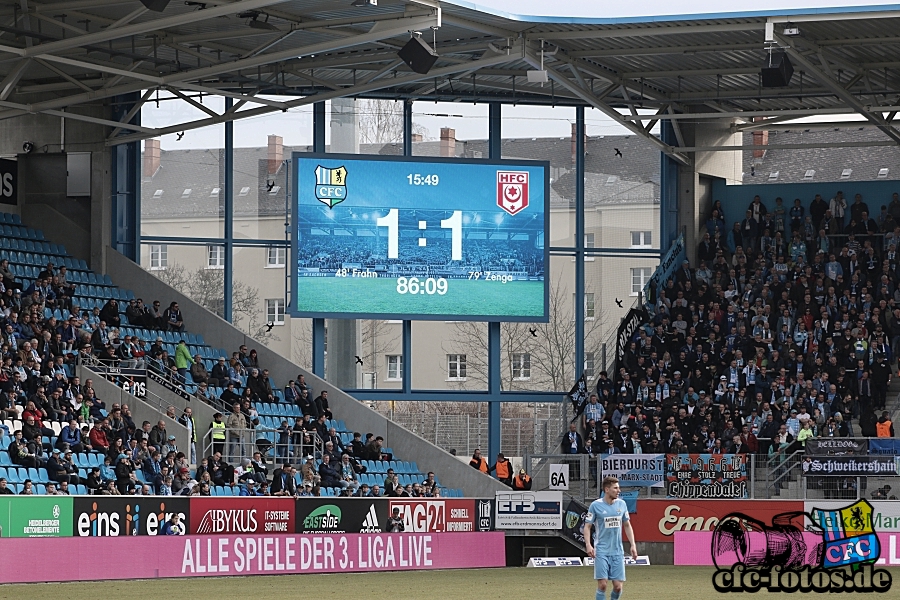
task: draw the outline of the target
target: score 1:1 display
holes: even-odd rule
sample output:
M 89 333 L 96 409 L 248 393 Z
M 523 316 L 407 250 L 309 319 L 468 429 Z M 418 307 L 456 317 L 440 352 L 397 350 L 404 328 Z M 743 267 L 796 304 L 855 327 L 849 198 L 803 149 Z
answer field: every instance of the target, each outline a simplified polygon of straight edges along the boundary
M 387 259 L 399 259 L 399 212 L 398 208 L 391 208 L 384 217 L 377 218 L 376 226 L 387 228 L 388 246 Z M 451 230 L 451 261 L 462 261 L 462 211 L 457 210 L 448 218 L 440 221 L 440 228 Z M 427 226 L 427 221 L 419 221 L 419 230 L 425 230 Z M 419 245 L 424 247 L 426 238 L 420 236 Z

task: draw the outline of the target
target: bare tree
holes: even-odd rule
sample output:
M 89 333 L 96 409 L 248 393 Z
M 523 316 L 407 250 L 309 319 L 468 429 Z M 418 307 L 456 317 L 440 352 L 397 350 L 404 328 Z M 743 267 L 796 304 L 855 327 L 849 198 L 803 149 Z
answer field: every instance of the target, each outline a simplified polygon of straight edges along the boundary
M 160 280 L 183 293 L 208 310 L 224 318 L 224 270 L 199 268 L 189 272 L 183 265 L 172 263 L 164 270 L 153 272 Z M 268 328 L 260 305 L 258 289 L 240 281 L 235 281 L 232 286 L 232 312 L 235 326 L 260 342 L 277 341 L 281 339 Z
M 379 366 L 377 360 L 395 348 L 400 337 L 395 328 L 383 320 L 363 320 L 360 324 L 360 357 L 363 362 L 363 371 L 377 373 Z
M 482 387 L 487 387 L 489 375 L 488 355 L 489 349 L 487 327 L 482 322 L 461 321 L 453 324 L 450 339 L 443 344 L 444 352 L 455 353 L 465 348 L 467 375 L 467 379 L 471 379 Z M 515 377 L 514 366 L 517 356 L 529 357 L 533 347 L 527 325 L 523 323 L 511 322 L 501 324 L 501 390 L 534 389 L 521 375 Z
M 504 323 L 501 328 L 501 386 L 503 390 L 567 391 L 583 369 L 574 366 L 574 352 L 576 340 L 576 327 L 572 295 L 560 276 L 551 286 L 549 305 L 549 321 L 545 323 Z M 453 325 L 451 337 L 444 345 L 444 350 L 453 353 L 466 349 L 467 377 L 486 388 L 489 375 L 487 329 L 482 322 L 458 322 Z M 606 335 L 605 311 L 585 306 L 584 323 L 585 352 L 592 352 L 598 358 Z
M 374 99 L 372 100 L 357 100 L 357 107 L 359 118 L 359 143 L 364 144 L 378 144 L 399 143 L 403 141 L 403 103 L 398 101 Z M 419 124 L 413 123 L 413 132 L 427 138 L 428 130 Z

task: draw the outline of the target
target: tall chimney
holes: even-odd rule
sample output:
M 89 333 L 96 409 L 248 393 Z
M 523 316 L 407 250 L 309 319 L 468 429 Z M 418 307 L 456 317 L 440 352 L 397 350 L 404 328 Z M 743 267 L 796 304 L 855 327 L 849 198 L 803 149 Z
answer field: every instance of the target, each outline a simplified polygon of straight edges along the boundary
M 764 146 L 768 144 L 768 138 L 769 134 L 768 130 L 755 130 L 752 132 L 753 146 Z M 764 158 L 766 151 L 765 149 L 753 149 L 753 159 L 760 159 Z M 754 121 L 761 121 L 766 120 L 763 118 L 755 118 Z
M 441 128 L 440 135 L 440 156 L 445 157 L 455 157 L 455 147 L 456 143 L 455 134 L 455 130 L 451 128 Z
M 267 155 L 268 161 L 268 174 L 273 174 L 277 173 L 283 160 L 283 137 L 276 135 L 268 135 L 268 151 Z
M 576 123 L 571 123 L 571 156 L 572 164 L 575 164 L 576 160 L 577 144 L 577 127 Z M 588 139 L 585 129 L 584 142 L 586 147 Z
M 423 140 L 423 135 L 419 133 L 412 133 L 411 136 L 411 140 L 413 143 L 422 142 Z
M 145 139 L 143 162 L 143 177 L 149 178 L 154 176 L 160 167 L 160 139 Z

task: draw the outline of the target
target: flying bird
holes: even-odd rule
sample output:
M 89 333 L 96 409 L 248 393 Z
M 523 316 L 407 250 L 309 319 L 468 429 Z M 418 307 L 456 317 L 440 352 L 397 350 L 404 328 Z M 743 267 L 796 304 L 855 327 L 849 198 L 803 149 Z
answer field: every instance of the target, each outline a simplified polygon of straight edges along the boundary
M 267 192 L 271 192 L 275 185 L 275 181 L 273 180 L 271 181 L 267 181 Z
M 185 134 L 185 132 L 183 131 L 178 133 L 177 132 L 177 137 L 176 141 L 181 141 Z
M 616 305 L 620 308 L 623 308 L 623 304 L 622 301 L 617 298 L 615 300 Z
M 355 355 L 355 359 L 357 364 L 359 365 L 363 365 L 363 362 L 361 358 L 357 355 Z
M 529 329 L 529 331 L 533 337 L 538 337 L 536 328 L 533 328 L 533 327 Z
M 270 332 L 273 328 L 274 326 L 274 322 L 268 322 L 266 326 L 266 332 Z
M 623 157 L 623 155 L 622 153 L 618 148 L 614 148 L 615 152 L 615 156 L 619 157 Z

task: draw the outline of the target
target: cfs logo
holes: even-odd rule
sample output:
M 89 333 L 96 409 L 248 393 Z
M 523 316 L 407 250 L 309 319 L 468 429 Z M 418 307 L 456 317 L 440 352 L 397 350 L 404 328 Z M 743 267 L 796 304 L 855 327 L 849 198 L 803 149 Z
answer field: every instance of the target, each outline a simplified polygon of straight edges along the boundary
M 477 526 L 479 531 L 490 531 L 493 527 L 493 518 L 492 514 L 493 504 L 490 500 L 477 500 L 477 520 L 478 518 Z
M 86 537 L 94 537 L 98 536 L 115 537 L 122 535 L 138 535 L 140 523 L 140 504 L 125 504 L 124 516 L 117 511 L 109 512 L 98 510 L 98 502 L 93 502 L 89 512 L 83 512 L 78 515 L 76 525 L 77 536 Z
M 529 202 L 529 173 L 526 171 L 497 171 L 497 205 L 511 215 L 514 215 L 527 207 Z
M 316 178 L 315 193 L 315 197 L 330 209 L 342 202 L 347 198 L 347 192 L 346 181 L 348 173 L 347 169 L 343 166 L 331 169 L 320 166 L 316 166 L 315 173 Z
M 510 494 L 498 494 L 497 499 L 497 508 L 498 512 L 518 514 L 535 512 L 536 508 L 533 494 L 512 493 Z

